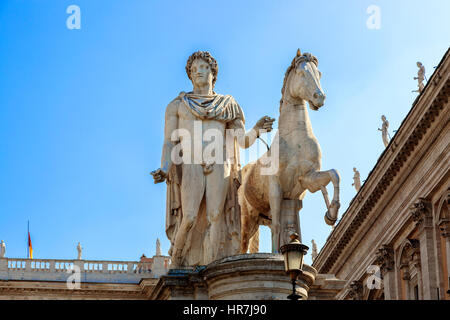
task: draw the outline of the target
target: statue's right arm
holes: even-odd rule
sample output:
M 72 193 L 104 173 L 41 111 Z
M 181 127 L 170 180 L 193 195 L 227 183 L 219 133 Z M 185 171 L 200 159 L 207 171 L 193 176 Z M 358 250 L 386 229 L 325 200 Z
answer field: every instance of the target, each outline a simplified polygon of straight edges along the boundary
M 165 116 L 164 142 L 163 145 L 161 163 L 161 167 L 162 171 L 167 174 L 170 170 L 172 165 L 171 152 L 174 146 L 174 142 L 172 142 L 171 138 L 172 134 L 178 127 L 178 107 L 177 100 L 174 100 L 167 106 Z

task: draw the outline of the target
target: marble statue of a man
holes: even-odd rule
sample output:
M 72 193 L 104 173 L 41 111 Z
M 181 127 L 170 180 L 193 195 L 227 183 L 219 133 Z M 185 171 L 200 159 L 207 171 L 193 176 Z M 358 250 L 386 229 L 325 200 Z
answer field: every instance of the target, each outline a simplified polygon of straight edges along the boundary
M 82 259 L 82 248 L 80 243 L 79 241 L 77 247 L 78 255 L 77 259 L 80 260 Z
M 382 122 L 382 128 L 377 130 L 382 131 L 382 139 L 385 146 L 386 147 L 388 146 L 389 142 L 388 133 L 389 123 L 384 115 L 383 114 L 381 118 Z
M 417 62 L 417 67 L 419 68 L 417 77 L 414 77 L 414 80 L 418 80 L 418 90 L 414 90 L 413 92 L 419 92 L 419 93 L 423 91 L 424 87 L 423 81 L 425 80 L 425 68 L 421 62 Z
M 354 173 L 354 178 L 353 176 L 354 183 L 351 185 L 354 186 L 357 192 L 359 191 L 361 187 L 360 174 L 358 170 L 354 167 L 353 169 Z
M 4 241 L 2 240 L 1 239 L 0 250 L 0 258 L 4 258 L 6 253 L 6 245 Z
M 166 224 L 166 233 L 171 243 L 170 253 L 173 267 L 182 266 L 205 265 L 219 258 L 238 253 L 240 244 L 240 212 L 237 195 L 237 189 L 240 183 L 239 170 L 239 147 L 247 148 L 253 144 L 261 130 L 271 131 L 274 118 L 262 117 L 249 132 L 245 133 L 244 114 L 241 108 L 232 96 L 218 94 L 213 91 L 218 71 L 217 61 L 207 52 L 199 51 L 192 54 L 187 61 L 186 72 L 193 85 L 193 91 L 186 93 L 182 92 L 166 107 L 164 139 L 162 153 L 161 168 L 151 173 L 156 183 L 167 181 Z M 237 138 L 231 139 L 233 148 L 227 147 L 230 128 Z M 212 144 L 217 147 L 211 151 Z

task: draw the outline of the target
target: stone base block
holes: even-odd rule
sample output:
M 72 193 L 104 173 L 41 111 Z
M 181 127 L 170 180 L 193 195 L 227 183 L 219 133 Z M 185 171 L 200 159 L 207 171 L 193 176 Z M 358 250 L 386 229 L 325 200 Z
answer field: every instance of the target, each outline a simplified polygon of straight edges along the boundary
M 187 299 L 200 300 L 204 299 L 215 300 L 285 300 L 292 291 L 290 280 L 284 269 L 284 260 L 280 254 L 257 253 L 255 254 L 246 254 L 233 256 L 218 260 L 204 267 L 188 270 L 171 270 L 167 276 L 162 276 L 151 295 L 150 299 Z M 297 281 L 297 294 L 301 295 L 303 299 L 307 299 L 309 289 L 314 283 L 317 273 L 315 269 L 308 265 L 304 265 L 304 271 Z

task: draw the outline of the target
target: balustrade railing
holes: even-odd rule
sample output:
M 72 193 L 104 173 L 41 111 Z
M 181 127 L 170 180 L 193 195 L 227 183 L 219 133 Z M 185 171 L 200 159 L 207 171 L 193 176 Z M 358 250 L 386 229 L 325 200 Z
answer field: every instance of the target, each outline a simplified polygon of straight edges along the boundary
M 124 274 L 129 273 L 137 273 L 139 274 L 151 272 L 152 263 L 148 262 L 128 261 L 75 260 L 45 259 L 29 259 L 7 258 L 0 259 L 7 262 L 0 265 L 0 270 L 6 267 L 6 271 L 15 272 L 13 271 L 42 272 L 66 272 L 69 270 L 74 270 L 77 266 L 81 272 L 92 273 Z

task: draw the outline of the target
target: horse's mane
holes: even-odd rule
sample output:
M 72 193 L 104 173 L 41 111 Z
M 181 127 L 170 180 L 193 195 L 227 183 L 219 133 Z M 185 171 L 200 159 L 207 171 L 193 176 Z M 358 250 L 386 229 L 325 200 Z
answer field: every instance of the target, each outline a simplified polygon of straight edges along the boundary
M 318 64 L 318 59 L 313 55 L 309 53 L 305 53 L 302 55 L 297 55 L 292 61 L 290 66 L 286 70 L 281 91 L 282 95 L 280 102 L 280 110 L 281 112 L 281 107 L 283 102 L 285 89 L 288 77 L 291 71 L 300 63 L 305 61 L 314 63 L 317 68 Z

